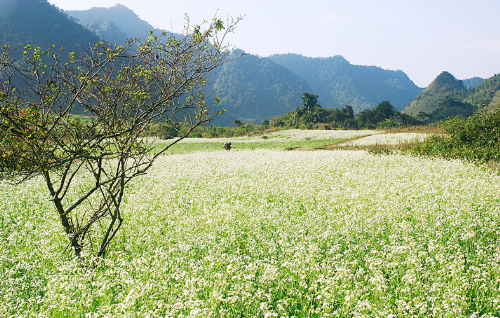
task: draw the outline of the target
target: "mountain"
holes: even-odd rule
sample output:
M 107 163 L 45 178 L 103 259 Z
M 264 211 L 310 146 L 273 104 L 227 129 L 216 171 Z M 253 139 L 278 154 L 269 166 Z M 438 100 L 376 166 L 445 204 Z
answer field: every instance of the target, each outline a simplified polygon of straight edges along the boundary
M 236 50 L 231 53 L 230 58 L 240 57 L 223 65 L 217 72 L 213 86 L 216 91 L 215 95 L 221 99 L 218 108 L 226 108 L 228 112 L 216 119 L 216 123 L 222 125 L 232 125 L 235 119 L 248 123 L 260 123 L 264 119 L 268 119 L 285 113 L 301 106 L 301 97 L 304 92 L 311 92 L 311 88 L 306 81 L 284 67 L 277 64 L 268 58 L 263 58 L 249 54 L 243 55 L 243 50 Z
M 484 79 L 479 77 L 475 77 L 471 78 L 462 80 L 463 84 L 466 88 L 474 88 L 483 81 L 484 81 Z
M 7 45 L 25 45 L 30 44 L 39 46 L 43 48 L 47 48 L 52 45 L 59 47 L 63 46 L 68 50 L 76 50 L 82 45 L 99 41 L 99 38 L 95 36 L 88 30 L 73 21 L 56 7 L 50 4 L 45 0 L 0 0 L 0 46 Z
M 148 34 L 149 31 L 155 30 L 155 28 L 144 20 L 140 19 L 138 15 L 124 5 L 118 4 L 113 7 L 108 8 L 96 7 L 86 10 L 68 10 L 64 12 L 76 19 L 77 22 L 93 31 L 96 34 L 108 41 L 112 43 L 116 41 L 121 42 L 131 37 L 144 39 Z
M 466 117 L 471 116 L 475 110 L 490 111 L 500 108 L 500 74 L 495 75 L 487 79 L 482 81 L 474 87 L 466 87 L 462 80 L 457 80 L 454 76 L 447 72 L 442 72 L 429 86 L 416 97 L 414 101 L 403 110 L 403 113 L 410 114 L 417 116 L 422 112 L 432 115 L 432 122 L 459 115 Z
M 450 98 L 456 100 L 461 100 L 464 93 L 465 87 L 462 81 L 458 80 L 451 74 L 449 72 L 443 71 L 430 85 L 417 96 L 402 112 L 407 114 L 416 116 L 421 112 L 431 114 L 436 109 L 439 102 Z
M 294 54 L 278 54 L 268 57 L 273 61 L 285 67 L 307 81 L 310 85 L 313 93 L 319 95 L 319 102 L 325 108 L 340 108 L 346 105 L 351 105 L 356 112 L 369 108 L 373 108 L 382 101 L 389 100 L 393 106 L 400 110 L 410 103 L 422 90 L 412 82 L 404 72 L 387 70 L 373 66 L 352 65 L 342 56 L 336 56 L 325 58 L 315 58 Z

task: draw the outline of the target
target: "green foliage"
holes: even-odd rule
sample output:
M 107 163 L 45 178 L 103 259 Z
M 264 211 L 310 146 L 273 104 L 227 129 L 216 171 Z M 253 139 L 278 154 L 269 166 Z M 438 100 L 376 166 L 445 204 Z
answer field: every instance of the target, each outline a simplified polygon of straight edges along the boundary
M 419 144 L 412 145 L 408 152 L 421 155 L 437 156 L 447 158 L 457 158 L 466 159 L 478 162 L 486 162 L 491 160 L 500 161 L 500 111 L 489 113 L 477 113 L 470 117 L 466 118 L 459 116 L 455 117 L 444 122 L 442 126 L 446 134 L 442 135 L 435 135 Z
M 161 139 L 169 139 L 183 135 L 184 129 L 184 125 L 179 122 L 172 123 L 158 123 L 150 126 L 144 134 L 144 136 L 150 136 L 157 137 Z
M 295 109 L 296 116 L 300 118 L 302 122 L 309 123 L 313 123 L 317 121 L 321 115 L 322 108 L 317 102 L 318 95 L 310 93 L 305 92 L 301 98 L 302 100 L 302 107 Z
M 267 119 L 264 119 L 262 123 L 262 128 L 266 129 L 267 128 L 269 127 L 270 123 L 271 122 Z
M 378 123 L 377 125 L 377 129 L 385 129 L 394 128 L 403 127 L 403 124 L 392 119 L 388 118 L 387 118 L 383 121 Z
M 500 157 L 499 129 L 500 125 L 500 73 L 481 82 L 474 88 L 470 87 L 466 88 L 449 73 L 443 72 L 429 87 L 416 98 L 414 102 L 405 109 L 405 113 L 420 110 L 419 117 L 434 122 L 447 120 L 441 124 L 446 134 L 433 136 L 422 143 L 409 146 L 409 152 L 424 155 L 438 156 L 448 158 L 461 158 L 478 162 L 499 161 Z
M 371 110 L 370 109 L 364 110 L 356 116 L 357 118 L 357 127 L 361 129 L 362 128 L 390 128 L 406 126 L 411 125 L 419 125 L 423 123 L 420 120 L 399 112 L 398 110 L 393 107 L 389 101 L 384 101 L 376 105 L 378 106 Z
M 19 99 L 7 100 L 7 94 L 3 93 L 0 96 L 0 153 L 2 158 L 0 160 L 0 171 L 21 171 L 40 165 L 40 155 L 37 150 L 45 145 L 38 145 L 38 140 L 44 140 L 47 133 L 38 125 L 36 125 L 42 115 L 35 104 L 28 105 L 25 107 L 18 107 Z
M 437 106 L 431 114 L 431 118 L 428 122 L 436 122 L 448 119 L 457 116 L 461 116 L 465 118 L 474 115 L 474 106 L 468 103 L 455 100 L 447 96 L 445 99 L 438 102 Z
M 274 117 L 270 120 L 264 119 L 262 125 L 245 124 L 239 120 L 234 120 L 234 127 L 217 126 L 213 124 L 208 126 L 196 128 L 189 137 L 196 137 L 215 138 L 260 135 L 264 134 L 270 131 L 285 129 L 310 129 L 320 130 L 343 129 L 382 129 L 399 128 L 424 124 L 424 121 L 399 112 L 387 101 L 382 102 L 372 110 L 365 110 L 355 116 L 352 106 L 347 105 L 339 109 L 330 108 L 326 109 L 322 108 L 317 102 L 318 96 L 310 93 L 303 93 L 302 99 L 303 103 L 303 107 L 297 107 L 295 111 L 291 111 Z M 149 135 L 164 138 L 165 135 L 174 136 L 176 135 L 162 133 L 165 129 L 165 124 L 159 124 L 147 131 Z
M 297 107 L 294 112 L 288 112 L 283 115 L 273 117 L 269 122 L 269 126 L 279 128 L 323 129 L 359 129 L 390 128 L 424 124 L 423 121 L 408 115 L 401 113 L 392 106 L 390 102 L 386 101 L 379 103 L 373 110 L 369 109 L 363 111 L 355 116 L 352 106 L 347 105 L 339 109 L 335 109 L 331 108 L 325 109 L 317 104 L 317 100 L 318 96 L 310 93 L 304 93 L 302 107 Z
M 236 125 L 233 127 L 229 127 L 213 125 L 203 127 L 196 130 L 195 133 L 200 133 L 200 135 L 198 136 L 191 135 L 191 137 L 217 138 L 226 137 L 250 136 L 264 133 L 268 127 L 263 126 L 259 125 L 245 124 L 241 123 L 240 125 Z

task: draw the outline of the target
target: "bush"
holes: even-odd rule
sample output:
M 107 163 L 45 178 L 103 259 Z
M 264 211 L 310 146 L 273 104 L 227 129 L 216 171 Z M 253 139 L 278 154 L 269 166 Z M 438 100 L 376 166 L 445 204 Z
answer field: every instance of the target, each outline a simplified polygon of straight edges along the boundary
M 384 121 L 377 124 L 377 129 L 381 129 L 394 128 L 401 127 L 404 125 L 400 122 L 398 122 L 392 119 L 385 119 Z
M 408 152 L 415 154 L 422 155 L 438 156 L 446 158 L 459 158 L 466 159 L 478 162 L 500 161 L 500 111 L 495 111 L 497 112 L 484 114 L 477 113 L 471 117 L 465 118 L 457 116 L 442 123 L 442 127 L 445 131 L 445 135 L 434 135 L 423 142 L 418 144 L 412 145 Z

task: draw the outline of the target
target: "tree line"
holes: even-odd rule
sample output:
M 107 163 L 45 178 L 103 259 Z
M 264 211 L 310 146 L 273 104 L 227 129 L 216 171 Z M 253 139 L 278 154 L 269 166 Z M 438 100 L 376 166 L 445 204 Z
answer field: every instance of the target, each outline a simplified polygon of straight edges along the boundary
M 322 108 L 318 103 L 318 95 L 306 92 L 302 96 L 302 105 L 294 110 L 270 119 L 264 119 L 261 125 L 256 125 L 239 120 L 234 120 L 234 127 L 218 126 L 208 122 L 203 126 L 198 127 L 191 133 L 190 137 L 205 138 L 226 137 L 247 136 L 261 134 L 270 131 L 285 129 L 322 129 L 326 130 L 337 129 L 384 129 L 409 126 L 422 125 L 426 123 L 424 118 L 416 118 L 400 112 L 387 101 L 380 102 L 374 109 L 366 109 L 355 115 L 353 106 L 347 105 L 341 108 Z M 186 129 L 182 123 L 164 122 L 151 127 L 147 130 L 148 135 L 166 139 L 177 137 Z

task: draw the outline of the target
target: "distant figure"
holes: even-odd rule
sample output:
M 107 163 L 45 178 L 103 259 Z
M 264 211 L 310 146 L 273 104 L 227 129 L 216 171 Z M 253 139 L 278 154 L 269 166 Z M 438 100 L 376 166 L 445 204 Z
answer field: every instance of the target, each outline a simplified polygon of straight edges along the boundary
M 224 150 L 225 148 L 228 152 L 231 148 L 231 143 L 229 142 L 225 142 L 224 145 Z

